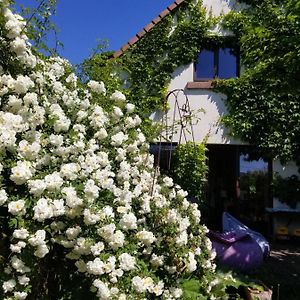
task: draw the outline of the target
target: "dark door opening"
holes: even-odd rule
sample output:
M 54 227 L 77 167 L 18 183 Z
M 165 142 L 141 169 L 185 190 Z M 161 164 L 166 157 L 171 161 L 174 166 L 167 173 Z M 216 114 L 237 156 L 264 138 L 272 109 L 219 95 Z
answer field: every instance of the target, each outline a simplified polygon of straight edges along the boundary
M 260 159 L 251 159 L 249 154 L 252 149 L 251 147 L 231 145 L 208 145 L 208 163 L 209 167 L 208 188 L 207 196 L 210 209 L 209 208 L 208 225 L 213 229 L 222 230 L 222 215 L 223 211 L 227 211 L 244 223 L 253 229 L 268 235 L 268 229 L 265 208 L 269 205 L 271 194 L 270 187 L 272 176 L 271 163 Z
M 208 164 L 209 168 L 208 181 L 208 201 L 210 209 L 209 208 L 208 224 L 211 228 L 221 230 L 222 215 L 223 211 L 228 211 L 236 216 L 236 205 L 235 205 L 237 197 L 236 188 L 239 172 L 238 147 L 225 145 L 208 145 Z

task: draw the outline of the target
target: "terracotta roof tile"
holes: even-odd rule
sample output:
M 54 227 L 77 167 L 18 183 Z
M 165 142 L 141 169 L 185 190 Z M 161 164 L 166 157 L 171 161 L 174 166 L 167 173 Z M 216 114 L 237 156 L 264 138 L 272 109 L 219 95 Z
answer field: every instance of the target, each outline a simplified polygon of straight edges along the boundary
M 171 4 L 156 17 L 139 32 L 124 45 L 121 48 L 121 49 L 113 53 L 112 58 L 116 58 L 120 56 L 129 48 L 133 45 L 155 26 L 158 23 L 165 17 L 171 13 L 174 10 L 182 3 L 185 1 L 183 0 L 176 0 Z
M 121 49 L 123 52 L 130 48 L 130 46 L 127 42 L 127 44 L 123 45 Z
M 129 40 L 128 43 L 130 45 L 132 45 L 136 43 L 139 39 L 139 37 L 137 36 L 135 36 Z
M 146 34 L 146 32 L 143 28 L 141 31 L 137 33 L 137 36 L 140 38 Z
M 155 24 L 156 24 L 161 21 L 161 17 L 160 16 L 158 16 L 156 17 L 151 21 Z
M 118 50 L 114 52 L 112 56 L 114 58 L 116 58 L 122 55 L 123 53 L 123 51 L 122 50 Z
M 168 10 L 171 11 L 175 9 L 178 5 L 176 3 L 172 3 L 172 4 L 168 6 Z
M 166 9 L 162 11 L 159 15 L 162 19 L 163 18 L 169 14 L 170 12 L 170 10 Z
M 151 30 L 155 25 L 155 24 L 151 22 L 152 23 L 147 24 L 144 28 L 145 31 L 147 32 Z

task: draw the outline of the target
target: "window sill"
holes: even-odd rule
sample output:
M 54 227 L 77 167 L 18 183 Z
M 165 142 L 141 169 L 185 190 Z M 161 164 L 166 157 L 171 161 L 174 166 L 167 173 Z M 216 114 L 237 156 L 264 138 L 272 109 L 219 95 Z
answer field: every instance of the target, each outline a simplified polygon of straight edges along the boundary
M 186 89 L 213 89 L 213 81 L 201 81 L 203 82 L 197 81 L 199 82 L 188 82 L 186 86 Z

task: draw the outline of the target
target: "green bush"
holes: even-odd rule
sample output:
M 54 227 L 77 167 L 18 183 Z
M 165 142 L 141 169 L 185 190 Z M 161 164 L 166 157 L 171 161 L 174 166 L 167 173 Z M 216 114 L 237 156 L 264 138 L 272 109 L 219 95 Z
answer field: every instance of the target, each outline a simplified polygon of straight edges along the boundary
M 295 208 L 300 198 L 300 181 L 298 177 L 299 176 L 293 175 L 292 176 L 285 178 L 282 177 L 277 173 L 274 174 L 273 182 L 274 196 L 278 198 L 281 202 L 285 203 L 290 206 L 290 207 Z
M 198 199 L 201 206 L 203 206 L 205 199 L 205 193 L 207 182 L 207 176 L 208 170 L 206 152 L 206 148 L 204 143 L 196 144 L 192 142 L 187 142 L 189 143 L 179 145 L 176 149 L 174 155 L 172 176 L 175 182 L 178 184 L 189 193 L 189 195 Z

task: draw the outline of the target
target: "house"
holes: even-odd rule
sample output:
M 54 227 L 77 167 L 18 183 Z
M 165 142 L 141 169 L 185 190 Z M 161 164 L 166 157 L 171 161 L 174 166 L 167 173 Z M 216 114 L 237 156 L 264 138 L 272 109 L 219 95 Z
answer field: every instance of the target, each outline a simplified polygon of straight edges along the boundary
M 221 122 L 222 117 L 227 114 L 226 103 L 226 95 L 216 92 L 213 86 L 213 79 L 218 78 L 225 79 L 239 76 L 241 69 L 239 57 L 239 50 L 236 44 L 232 43 L 233 37 L 230 33 L 223 30 L 216 24 L 209 29 L 212 37 L 219 37 L 220 42 L 211 45 L 207 42 L 201 48 L 196 58 L 184 63 L 173 70 L 168 87 L 169 94 L 166 100 L 169 108 L 166 117 L 159 110 L 151 115 L 153 121 L 161 122 L 163 118 L 167 117 L 170 123 L 174 124 L 181 120 L 185 104 L 188 98 L 189 110 L 193 117 L 192 129 L 185 132 L 185 141 L 182 140 L 182 131 L 173 132 L 171 143 L 178 143 L 193 140 L 197 142 L 207 141 L 209 173 L 207 197 L 215 223 L 219 220 L 223 210 L 228 210 L 253 227 L 267 234 L 266 218 L 271 216 L 265 213 L 267 207 L 280 211 L 287 211 L 289 208 L 273 197 L 271 186 L 272 176 L 275 171 L 283 177 L 287 177 L 297 174 L 298 167 L 292 162 L 284 166 L 278 161 L 265 161 L 261 158 L 251 159 L 253 147 L 231 136 L 229 131 Z M 178 22 L 177 12 L 187 2 L 183 0 L 176 0 L 147 25 L 124 46 L 113 54 L 114 59 L 120 57 L 128 50 L 142 42 L 150 36 L 153 29 L 171 15 L 174 28 Z M 207 13 L 217 17 L 230 11 L 242 9 L 240 4 L 231 0 L 203 0 L 202 3 Z M 289 226 L 288 230 L 293 233 L 300 227 L 299 222 L 289 223 L 290 215 L 288 214 L 276 219 L 274 231 L 276 231 Z M 191 18 L 188 12 L 183 18 Z M 156 64 L 163 62 L 164 58 Z

